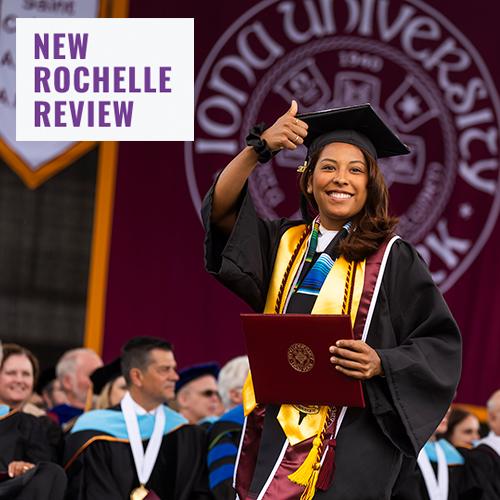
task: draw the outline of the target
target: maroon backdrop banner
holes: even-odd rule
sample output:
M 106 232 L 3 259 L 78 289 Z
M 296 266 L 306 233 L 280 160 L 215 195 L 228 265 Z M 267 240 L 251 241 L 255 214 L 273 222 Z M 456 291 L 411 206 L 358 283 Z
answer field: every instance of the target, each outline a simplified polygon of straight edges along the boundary
M 470 3 L 410 0 L 304 0 L 249 2 L 170 3 L 165 5 L 132 0 L 130 17 L 195 17 L 195 143 L 121 143 L 120 150 L 108 285 L 104 353 L 106 360 L 116 355 L 124 341 L 136 335 L 149 334 L 162 336 L 174 342 L 179 366 L 213 359 L 222 363 L 244 351 L 239 315 L 249 309 L 203 270 L 203 234 L 199 216 L 200 201 L 219 170 L 242 148 L 248 128 L 257 121 L 271 121 L 287 109 L 292 98 L 298 99 L 300 111 L 370 102 L 387 119 L 413 151 L 409 157 L 381 162 L 390 191 L 392 211 L 400 217 L 399 233 L 415 245 L 426 260 L 461 329 L 464 343 L 463 374 L 456 401 L 483 405 L 491 392 L 500 387 L 500 320 L 496 311 L 500 304 L 495 250 L 498 246 L 499 174 L 498 162 L 500 106 L 496 81 L 500 76 L 498 15 L 500 7 L 486 0 Z M 296 167 L 303 160 L 304 150 L 279 155 L 252 175 L 250 189 L 258 209 L 264 217 L 290 216 L 297 212 Z

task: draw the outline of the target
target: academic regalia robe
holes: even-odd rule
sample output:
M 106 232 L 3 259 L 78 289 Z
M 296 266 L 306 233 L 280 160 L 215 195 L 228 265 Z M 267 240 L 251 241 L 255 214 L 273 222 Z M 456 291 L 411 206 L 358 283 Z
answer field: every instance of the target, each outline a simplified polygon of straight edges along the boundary
M 244 420 L 243 407 L 239 405 L 222 415 L 208 430 L 208 452 L 207 459 L 209 474 L 209 483 L 213 496 L 218 500 L 226 500 L 234 498 L 236 493 L 232 485 L 234 472 L 234 468 Z
M 335 479 L 327 491 L 316 491 L 315 498 L 350 500 L 389 499 L 404 456 L 417 456 L 420 449 L 429 438 L 446 412 L 455 392 L 460 374 L 461 344 L 459 330 L 441 294 L 435 285 L 425 264 L 410 244 L 400 239 L 392 245 L 367 336 L 367 343 L 376 349 L 381 359 L 385 377 L 375 377 L 363 383 L 367 407 L 363 409 L 348 408 L 336 440 Z M 241 196 L 239 214 L 229 238 L 211 225 L 210 220 L 213 188 L 204 200 L 202 216 L 206 230 L 205 249 L 206 268 L 217 279 L 244 300 L 257 312 L 263 312 L 280 241 L 287 231 L 304 222 L 286 220 L 264 221 L 257 217 L 250 196 L 244 191 Z M 245 486 L 238 490 L 241 498 L 254 499 L 267 487 L 265 498 L 291 499 L 300 497 L 300 488 L 286 477 L 298 467 L 294 454 L 303 454 L 302 443 L 287 451 L 278 470 L 272 472 L 286 438 L 275 418 L 278 409 L 257 407 L 247 418 L 238 476 L 244 462 L 241 482 Z M 274 478 L 270 483 L 265 481 L 273 474 Z M 354 332 L 359 331 L 359 325 L 354 324 Z M 365 276 L 365 288 L 369 277 L 367 272 Z
M 47 416 L 41 416 L 36 418 L 38 418 L 44 432 L 47 437 L 51 452 L 51 461 L 59 464 L 61 463 L 64 444 L 63 437 L 63 433 L 61 427 L 55 422 Z
M 444 453 L 446 459 L 448 470 L 448 496 L 447 500 L 484 500 L 483 491 L 483 485 L 477 480 L 467 456 L 463 456 L 462 449 L 458 450 L 445 440 L 439 440 L 440 445 Z M 392 494 L 392 500 L 429 500 L 429 496 L 423 475 L 415 457 L 404 457 L 402 467 Z M 434 455 L 428 454 L 431 466 L 437 478 L 438 470 L 437 460 Z
M 472 449 L 459 449 L 465 458 L 475 482 L 481 485 L 482 492 L 482 496 L 476 498 L 483 500 L 500 500 L 500 455 L 491 447 L 480 441 L 479 445 Z
M 80 416 L 84 412 L 83 409 L 79 408 L 66 404 L 61 404 L 52 408 L 49 413 L 55 417 L 60 425 L 63 426 L 68 422 Z
M 68 475 L 68 500 L 128 500 L 131 491 L 139 485 L 136 469 L 121 408 L 118 406 L 108 410 L 96 410 L 86 413 L 79 418 L 71 432 L 67 437 L 65 451 L 65 468 Z M 185 424 L 185 419 L 165 406 L 166 422 L 163 438 L 156 462 L 146 487 L 153 490 L 163 500 L 203 500 L 211 498 L 208 488 L 206 464 L 206 436 L 203 430 L 195 426 Z M 139 425 L 145 450 L 152 431 L 152 425 L 145 429 L 139 416 Z
M 52 450 L 48 440 L 46 430 L 40 418 L 17 410 L 11 411 L 4 406 L 0 408 L 0 471 L 6 472 L 11 461 L 23 461 L 35 464 L 36 467 L 22 475 L 15 478 L 7 478 L 4 473 L 0 482 L 0 500 L 63 500 L 66 487 L 66 477 L 61 467 L 54 463 L 50 463 L 53 458 Z

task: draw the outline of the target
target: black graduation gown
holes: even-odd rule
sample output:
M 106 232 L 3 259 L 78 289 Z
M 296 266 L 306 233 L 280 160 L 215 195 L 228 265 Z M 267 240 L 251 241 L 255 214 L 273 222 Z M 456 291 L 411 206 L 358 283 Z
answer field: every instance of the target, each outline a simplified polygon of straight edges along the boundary
M 130 493 L 139 483 L 130 444 L 126 442 L 108 441 L 100 439 L 90 442 L 97 436 L 110 435 L 100 431 L 84 430 L 67 435 L 64 457 L 65 466 L 68 477 L 68 487 L 67 500 L 129 500 Z M 185 425 L 165 435 L 164 435 L 156 463 L 146 487 L 153 490 L 163 500 L 205 500 L 211 498 L 208 487 L 206 463 L 206 434 L 200 427 L 189 425 Z M 83 446 L 87 446 L 82 453 L 77 453 Z M 148 441 L 144 441 L 142 445 L 147 446 Z M 69 462 L 73 457 L 77 457 L 75 461 Z M 116 406 L 115 411 L 121 411 Z
M 63 433 L 61 427 L 53 420 L 47 416 L 41 416 L 36 418 L 38 418 L 44 432 L 47 437 L 51 452 L 51 461 L 60 464 L 62 460 L 62 455 L 64 446 Z
M 63 500 L 66 487 L 66 477 L 61 467 L 51 462 L 54 458 L 53 452 L 47 436 L 47 430 L 42 419 L 19 411 L 14 411 L 0 418 L 0 471 L 6 472 L 9 464 L 13 461 L 24 461 L 36 464 L 35 468 L 22 475 L 15 478 L 8 478 L 3 474 L 0 483 L 0 500 Z
M 392 500 L 430 500 L 422 473 L 415 458 L 413 457 L 404 457 L 403 464 L 392 494 Z M 483 486 L 476 478 L 466 457 L 464 465 L 453 465 L 448 467 L 449 481 L 448 496 L 448 500 L 484 500 L 483 491 Z M 431 461 L 435 474 L 437 474 L 437 464 Z
M 403 454 L 415 457 L 434 431 L 449 407 L 459 381 L 461 364 L 461 342 L 459 330 L 441 294 L 433 282 L 425 264 L 412 246 L 400 239 L 393 245 L 388 261 L 366 341 L 379 353 L 386 377 L 375 377 L 363 383 L 367 406 L 364 410 L 352 408 L 347 411 L 337 438 L 335 480 L 327 492 L 317 491 L 315 497 L 339 500 L 381 500 L 389 498 L 402 462 Z M 244 300 L 257 312 L 263 312 L 274 262 L 281 237 L 288 228 L 304 222 L 286 220 L 264 221 L 257 217 L 250 197 L 244 190 L 236 223 L 229 238 L 210 225 L 210 216 L 213 188 L 205 198 L 202 209 L 202 216 L 206 230 L 205 249 L 206 269 L 218 280 Z M 274 460 L 270 460 L 263 478 L 270 474 Z M 277 457 L 281 446 L 268 447 Z
M 470 474 L 473 478 L 473 481 L 481 486 L 482 496 L 476 497 L 481 500 L 500 500 L 500 457 L 495 450 L 485 444 L 481 444 L 474 449 L 459 449 L 469 467 Z

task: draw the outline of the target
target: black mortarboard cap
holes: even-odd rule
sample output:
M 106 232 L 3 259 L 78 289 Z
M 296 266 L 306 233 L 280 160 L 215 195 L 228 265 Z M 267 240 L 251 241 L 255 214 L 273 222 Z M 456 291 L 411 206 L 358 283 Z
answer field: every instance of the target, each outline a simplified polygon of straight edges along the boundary
M 119 357 L 113 361 L 95 370 L 90 376 L 93 386 L 93 394 L 99 395 L 104 387 L 107 383 L 112 381 L 122 375 L 121 366 L 121 358 Z
M 369 153 L 374 159 L 407 154 L 411 151 L 378 115 L 369 103 L 354 106 L 325 110 L 297 115 L 299 119 L 307 123 L 309 127 L 304 143 L 308 149 L 308 157 L 326 145 L 335 142 L 343 142 L 355 145 Z
M 207 363 L 199 364 L 187 367 L 180 371 L 179 372 L 179 379 L 176 383 L 175 393 L 177 393 L 183 386 L 196 379 L 206 375 L 212 375 L 217 379 L 220 370 L 218 363 Z

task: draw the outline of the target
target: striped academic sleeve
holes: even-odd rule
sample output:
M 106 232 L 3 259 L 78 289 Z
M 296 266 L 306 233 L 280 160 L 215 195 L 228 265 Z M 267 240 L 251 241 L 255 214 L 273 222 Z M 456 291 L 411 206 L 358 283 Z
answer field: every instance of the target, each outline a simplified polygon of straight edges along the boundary
M 209 473 L 209 485 L 213 494 L 216 499 L 225 499 L 230 498 L 235 495 L 232 483 L 236 458 L 244 419 L 242 407 L 240 406 L 222 416 L 219 420 L 214 423 L 208 431 L 208 449 L 207 462 Z

